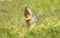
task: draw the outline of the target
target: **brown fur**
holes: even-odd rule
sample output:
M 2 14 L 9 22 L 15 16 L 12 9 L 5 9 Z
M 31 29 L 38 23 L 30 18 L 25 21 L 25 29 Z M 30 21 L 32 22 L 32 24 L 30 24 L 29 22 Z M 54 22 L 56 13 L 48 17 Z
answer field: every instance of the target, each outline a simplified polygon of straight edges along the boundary
M 38 21 L 37 16 L 36 18 L 35 14 L 33 14 L 29 7 L 25 7 L 25 11 L 24 14 L 26 22 L 28 26 L 36 25 Z

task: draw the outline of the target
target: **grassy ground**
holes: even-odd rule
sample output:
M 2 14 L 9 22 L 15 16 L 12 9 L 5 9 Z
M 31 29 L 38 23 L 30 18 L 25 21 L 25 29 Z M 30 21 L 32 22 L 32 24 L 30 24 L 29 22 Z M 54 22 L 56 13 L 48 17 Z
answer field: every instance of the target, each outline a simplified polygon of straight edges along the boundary
M 0 0 L 0 38 L 60 38 L 60 0 L 14 0 L 8 1 L 10 0 L 4 1 Z M 31 30 L 28 29 L 28 27 L 26 27 L 26 24 L 24 18 L 24 10 L 25 6 L 27 6 L 31 7 L 32 11 L 38 16 L 39 20 L 39 25 L 34 28 Z M 27 31 L 28 30 L 30 31 Z

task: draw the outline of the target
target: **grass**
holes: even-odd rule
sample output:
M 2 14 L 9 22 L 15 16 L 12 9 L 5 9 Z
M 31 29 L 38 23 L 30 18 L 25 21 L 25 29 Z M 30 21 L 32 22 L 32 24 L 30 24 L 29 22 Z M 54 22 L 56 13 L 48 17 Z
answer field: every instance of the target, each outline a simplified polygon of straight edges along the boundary
M 0 1 L 0 38 L 60 38 L 60 0 L 14 0 L 10 1 L 8 0 L 6 1 Z M 24 10 L 25 6 L 27 6 L 31 7 L 31 8 L 33 12 L 34 13 L 38 16 L 39 20 L 39 25 L 34 28 L 30 30 L 29 30 L 27 26 L 26 28 L 26 24 L 24 18 Z

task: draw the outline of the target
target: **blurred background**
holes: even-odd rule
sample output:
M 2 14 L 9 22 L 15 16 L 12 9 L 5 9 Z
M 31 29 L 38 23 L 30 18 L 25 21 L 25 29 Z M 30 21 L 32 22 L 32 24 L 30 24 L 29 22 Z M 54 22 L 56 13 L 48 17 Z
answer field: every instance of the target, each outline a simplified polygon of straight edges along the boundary
M 60 38 L 60 0 L 0 0 L 0 38 Z M 32 29 L 33 30 L 27 31 L 27 28 L 29 30 L 27 26 L 26 28 L 26 25 L 24 17 L 24 10 L 25 6 L 26 6 L 30 7 L 33 12 L 34 13 L 38 16 L 39 20 L 39 25 Z

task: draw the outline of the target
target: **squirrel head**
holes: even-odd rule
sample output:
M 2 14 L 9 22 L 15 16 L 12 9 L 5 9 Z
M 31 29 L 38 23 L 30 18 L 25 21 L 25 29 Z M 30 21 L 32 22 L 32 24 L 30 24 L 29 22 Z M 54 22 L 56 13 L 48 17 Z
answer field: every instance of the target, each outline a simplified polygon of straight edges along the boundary
M 24 14 L 26 18 L 31 15 L 32 15 L 32 12 L 30 8 L 29 7 L 25 7 L 25 11 Z

